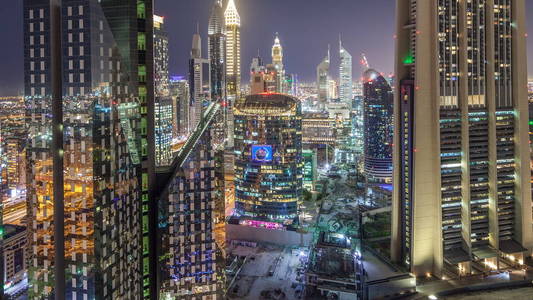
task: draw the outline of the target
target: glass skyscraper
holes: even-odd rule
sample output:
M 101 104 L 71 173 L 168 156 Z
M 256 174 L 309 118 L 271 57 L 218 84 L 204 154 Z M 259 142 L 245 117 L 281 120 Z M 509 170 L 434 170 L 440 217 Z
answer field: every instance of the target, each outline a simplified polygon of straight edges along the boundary
M 149 172 L 153 165 L 148 158 L 149 148 L 153 141 L 149 137 L 149 112 L 153 113 L 152 50 L 152 2 L 148 0 L 111 1 L 81 0 L 24 0 L 25 96 L 29 123 L 28 170 L 28 208 L 31 251 L 31 261 L 29 271 L 30 299 L 39 299 L 60 293 L 57 297 L 71 299 L 99 299 L 138 298 L 150 296 L 148 217 Z
M 350 53 L 342 46 L 341 40 L 339 40 L 339 52 L 340 56 L 339 75 L 339 96 L 340 100 L 346 103 L 351 107 L 353 99 L 353 90 L 352 67 L 352 57 Z
M 379 73 L 372 69 L 368 69 L 363 73 L 364 89 L 364 167 L 365 174 L 370 181 L 385 181 L 389 182 L 392 178 L 392 151 L 393 129 L 393 95 L 392 90 L 385 78 Z
M 236 210 L 244 224 L 262 226 L 277 226 L 283 224 L 290 224 L 297 221 L 297 201 L 302 197 L 303 171 L 302 144 L 302 125 L 301 104 L 297 99 L 282 94 L 270 93 L 263 93 L 242 98 L 237 101 L 234 109 L 235 125 L 235 193 Z

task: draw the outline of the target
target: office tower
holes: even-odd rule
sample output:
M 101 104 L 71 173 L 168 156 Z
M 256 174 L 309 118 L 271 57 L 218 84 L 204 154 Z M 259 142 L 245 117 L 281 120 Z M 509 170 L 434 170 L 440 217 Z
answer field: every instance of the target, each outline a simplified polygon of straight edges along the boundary
M 252 57 L 252 62 L 250 68 L 250 73 L 258 72 L 263 71 L 264 66 L 263 61 L 258 52 L 258 56 L 253 58 Z
M 368 69 L 363 73 L 364 91 L 364 168 L 366 177 L 371 181 L 379 181 L 390 182 L 392 178 L 392 151 L 393 129 L 393 93 L 391 88 L 385 78 L 379 73 L 372 69 Z
M 214 101 L 225 96 L 225 64 L 226 42 L 224 12 L 221 0 L 215 0 L 210 14 L 208 29 L 208 57 L 210 61 L 211 93 L 211 99 Z
M 281 94 L 266 93 L 248 96 L 237 101 L 234 108 L 235 130 L 235 210 L 241 217 L 241 224 L 274 228 L 283 228 L 283 224 L 290 224 L 297 221 L 297 202 L 302 194 L 302 120 L 300 103 L 297 99 Z
M 189 120 L 190 94 L 190 89 L 188 81 L 186 80 L 184 76 L 171 76 L 170 81 L 170 91 L 173 102 L 173 138 L 179 139 L 183 139 L 187 137 L 189 133 Z
M 154 74 L 155 92 L 156 96 L 167 96 L 169 92 L 169 61 L 168 34 L 165 29 L 164 21 L 164 17 L 154 15 Z
M 298 87 L 299 81 L 298 83 L 298 78 L 297 74 L 287 74 L 285 75 L 286 93 L 292 96 L 297 97 L 299 92 Z
M 317 156 L 314 150 L 303 150 L 302 155 L 304 164 L 303 171 L 303 186 L 306 190 L 311 191 L 315 190 L 315 185 L 317 178 Z
M 155 158 L 156 166 L 166 165 L 170 163 L 172 158 L 172 152 L 171 148 L 172 138 L 173 114 L 172 99 L 170 93 L 168 63 L 169 65 L 168 42 L 168 35 L 164 27 L 164 18 L 160 16 L 154 15 L 154 73 L 155 95 Z
M 206 109 L 202 119 L 189 138 L 180 148 L 175 158 L 173 166 L 165 169 L 157 174 L 157 180 L 160 184 L 157 189 L 159 202 L 165 212 L 164 219 L 159 222 L 163 225 L 159 235 L 163 243 L 160 249 L 158 270 L 162 275 L 159 291 L 163 299 L 221 299 L 222 286 L 218 286 L 217 277 L 216 247 L 214 234 L 215 184 L 215 152 L 212 145 L 213 123 L 220 106 L 216 103 L 211 103 Z
M 335 100 L 339 99 L 339 86 L 336 80 L 329 80 L 328 87 L 328 99 L 331 100 Z
M 150 206 L 148 192 L 152 179 L 149 175 L 153 170 L 153 158 L 147 154 L 153 152 L 153 62 L 152 1 L 40 0 L 24 0 L 24 53 L 26 113 L 29 124 L 27 204 L 30 223 L 28 227 L 30 239 L 29 299 L 40 299 L 54 296 L 58 299 L 128 299 L 150 297 L 150 285 L 154 279 L 150 276 L 149 221 Z
M 352 67 L 352 56 L 342 47 L 342 42 L 339 38 L 340 59 L 339 72 L 339 97 L 342 102 L 348 103 L 351 107 L 353 98 L 353 90 Z
M 226 95 L 234 101 L 240 92 L 241 70 L 241 59 L 240 22 L 240 18 L 235 5 L 234 0 L 229 0 L 224 14 L 226 34 Z
M 395 113 L 394 158 L 394 174 L 392 258 L 404 264 L 416 275 L 434 274 L 441 276 L 448 272 L 469 274 L 471 269 L 498 268 L 500 262 L 523 263 L 525 250 L 532 248 L 531 215 L 531 192 L 529 178 L 528 118 L 527 113 L 525 22 L 525 0 L 465 1 L 431 1 L 397 0 L 397 49 Z
M 354 139 L 354 148 L 356 153 L 360 155 L 364 153 L 364 96 L 355 96 L 354 100 L 353 113 L 352 123 L 353 123 L 352 131 Z
M 318 99 L 320 107 L 323 109 L 329 100 L 329 83 L 330 79 L 329 75 L 330 57 L 330 51 L 328 45 L 328 54 L 321 62 L 317 67 L 317 81 Z
M 280 43 L 279 35 L 277 32 L 272 49 L 271 54 L 272 52 L 272 64 L 276 72 L 276 92 L 281 93 L 286 93 L 285 73 L 283 61 L 283 49 Z
M 191 55 L 191 59 L 189 61 L 189 76 L 190 98 L 189 130 L 192 131 L 199 121 L 203 112 L 204 102 L 208 101 L 210 96 L 210 66 L 209 60 L 202 58 L 201 35 L 200 37 L 199 30 L 193 36 Z

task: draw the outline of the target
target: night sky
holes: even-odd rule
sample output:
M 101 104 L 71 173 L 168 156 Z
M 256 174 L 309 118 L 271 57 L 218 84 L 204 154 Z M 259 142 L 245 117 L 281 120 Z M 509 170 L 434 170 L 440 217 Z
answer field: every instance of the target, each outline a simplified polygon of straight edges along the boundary
M 361 73 L 359 62 L 361 53 L 366 53 L 371 66 L 381 72 L 388 73 L 393 71 L 394 40 L 394 0 L 235 0 L 241 19 L 242 65 L 243 81 L 247 81 L 250 62 L 252 57 L 257 55 L 258 48 L 265 62 L 270 63 L 270 52 L 275 32 L 279 32 L 285 55 L 284 60 L 287 72 L 298 74 L 300 81 L 314 81 L 316 66 L 327 53 L 327 45 L 331 43 L 332 57 L 331 75 L 338 78 L 338 38 L 341 33 L 344 46 L 354 57 L 354 79 Z M 199 22 L 203 41 L 204 56 L 207 56 L 207 23 L 213 0 L 156 0 L 156 13 L 165 17 L 165 21 L 170 40 L 170 70 L 173 75 L 186 75 L 192 35 L 196 30 L 196 23 Z M 23 85 L 22 0 L 4 0 L 0 8 L 0 41 L 4 42 L 0 47 L 0 95 L 13 95 L 21 93 Z M 529 75 L 533 79 L 533 36 L 528 39 L 529 67 Z M 528 32 L 533 33 L 533 1 L 526 1 L 528 6 Z

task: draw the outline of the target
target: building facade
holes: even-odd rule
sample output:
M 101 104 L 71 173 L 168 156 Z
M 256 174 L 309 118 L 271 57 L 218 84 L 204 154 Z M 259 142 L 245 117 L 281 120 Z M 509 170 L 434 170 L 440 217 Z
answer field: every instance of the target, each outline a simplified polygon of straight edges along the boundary
M 297 203 L 302 197 L 302 173 L 303 169 L 302 148 L 302 125 L 301 106 L 298 100 L 286 95 L 271 93 L 264 93 L 246 97 L 237 101 L 234 109 L 235 123 L 235 209 L 244 224 L 279 227 L 272 224 L 291 224 L 297 221 Z
M 189 131 L 192 132 L 201 119 L 204 107 L 210 99 L 210 90 L 211 86 L 210 79 L 210 63 L 208 59 L 202 58 L 202 43 L 199 31 L 193 35 L 191 58 L 189 61 L 189 84 L 190 92 L 189 121 Z
M 340 56 L 339 75 L 339 96 L 340 100 L 351 105 L 353 100 L 353 94 L 352 61 L 352 57 L 350 53 L 342 46 L 342 42 L 343 41 L 339 40 L 339 52 Z
M 531 217 L 530 160 L 528 142 L 526 47 L 525 40 L 525 0 L 441 1 L 397 0 L 397 59 L 395 84 L 398 92 L 395 98 L 394 174 L 392 256 L 395 261 L 405 264 L 417 277 L 429 273 L 441 276 L 447 272 L 468 274 L 474 269 L 496 269 L 508 264 L 523 263 L 524 255 L 532 246 Z
M 30 238 L 29 299 L 42 299 L 57 294 L 68 299 L 96 299 L 138 298 L 150 296 L 148 204 L 149 171 L 154 166 L 148 155 L 153 149 L 149 125 L 153 111 L 153 62 L 152 1 L 144 1 L 46 0 L 24 0 L 24 54 L 26 114 L 29 124 L 27 200 Z
M 211 99 L 214 101 L 225 97 L 225 78 L 226 74 L 225 72 L 226 40 L 225 27 L 224 12 L 221 0 L 215 0 L 211 12 L 208 28 L 208 57 L 210 61 Z
M 367 69 L 363 75 L 364 85 L 364 164 L 365 176 L 370 180 L 391 182 L 392 177 L 392 152 L 393 130 L 393 93 L 391 88 L 385 78 L 379 73 L 372 69 Z
M 226 34 L 226 93 L 228 97 L 234 99 L 239 96 L 240 92 L 241 76 L 241 45 L 240 34 L 241 20 L 235 5 L 234 0 L 229 0 L 224 14 Z
M 154 15 L 154 73 L 155 95 L 155 160 L 157 166 L 165 165 L 170 163 L 172 158 L 172 151 L 171 146 L 173 134 L 173 114 L 172 99 L 170 93 L 170 82 L 168 66 L 169 62 L 168 35 L 164 27 L 164 18 L 160 16 Z
M 159 291 L 162 299 L 182 299 L 186 300 L 199 299 L 213 300 L 222 298 L 222 287 L 218 279 L 217 266 L 217 249 L 214 230 L 216 181 L 215 174 L 215 151 L 212 144 L 212 138 L 214 131 L 214 118 L 220 108 L 219 104 L 212 103 L 207 108 L 200 122 L 185 144 L 180 148 L 172 165 L 158 174 L 158 181 L 163 182 L 159 199 L 159 204 L 164 212 L 160 219 L 160 228 L 161 252 L 158 257 L 165 258 L 159 262 L 158 269 L 163 274 Z
M 318 101 L 319 104 L 323 109 L 329 100 L 329 88 L 330 82 L 329 84 L 330 78 L 329 74 L 330 60 L 330 51 L 328 45 L 328 51 L 327 55 L 321 62 L 317 67 L 317 79 Z

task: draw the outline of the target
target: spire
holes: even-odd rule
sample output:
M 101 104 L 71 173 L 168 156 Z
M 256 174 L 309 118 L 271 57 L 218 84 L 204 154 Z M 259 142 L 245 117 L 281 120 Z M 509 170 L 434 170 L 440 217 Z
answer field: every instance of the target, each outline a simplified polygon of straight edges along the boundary
M 328 44 L 328 48 L 327 61 L 329 64 L 330 60 L 330 44 Z
M 196 34 L 198 34 L 199 36 L 200 32 L 200 26 L 198 20 L 196 25 L 197 29 Z
M 227 7 L 224 14 L 225 20 L 226 25 L 233 25 L 240 26 L 240 17 L 237 10 L 234 0 L 229 0 Z

